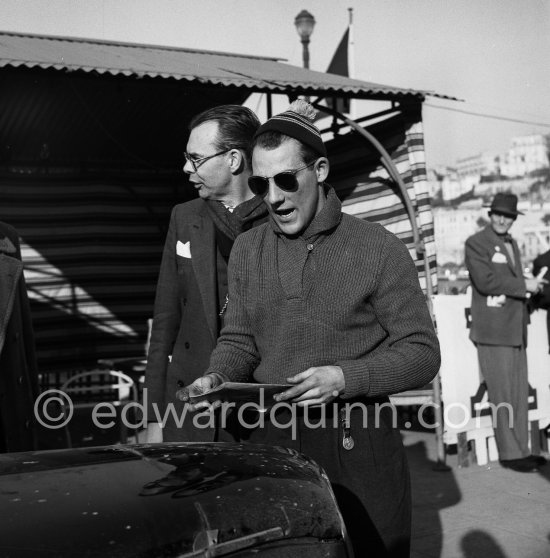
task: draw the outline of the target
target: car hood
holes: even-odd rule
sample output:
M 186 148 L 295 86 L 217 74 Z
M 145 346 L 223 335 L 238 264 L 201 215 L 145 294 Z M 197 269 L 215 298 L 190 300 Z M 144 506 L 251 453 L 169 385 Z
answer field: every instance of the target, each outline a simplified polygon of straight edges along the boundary
M 216 555 L 224 556 L 224 544 L 228 549 L 251 546 L 260 542 L 287 538 L 308 537 L 326 540 L 342 538 L 342 523 L 326 475 L 314 462 L 291 450 L 258 445 L 211 443 L 116 446 L 8 454 L 0 455 L 0 555 L 23 557 L 115 556 L 119 557 L 200 555 L 193 552 L 218 546 Z

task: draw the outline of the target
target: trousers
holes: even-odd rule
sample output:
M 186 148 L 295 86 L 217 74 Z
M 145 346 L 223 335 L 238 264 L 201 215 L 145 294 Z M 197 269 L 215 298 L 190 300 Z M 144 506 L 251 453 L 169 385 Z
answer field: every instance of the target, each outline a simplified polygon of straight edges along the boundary
M 487 385 L 488 399 L 496 408 L 493 412 L 493 426 L 500 460 L 518 459 L 529 455 L 528 438 L 528 373 L 525 347 L 500 346 L 477 344 L 478 357 L 480 369 Z
M 350 451 L 343 447 L 344 431 L 339 417 L 340 405 L 327 405 L 325 412 L 310 410 L 307 417 L 285 411 L 276 414 L 276 420 L 267 420 L 264 427 L 251 430 L 248 434 L 250 442 L 284 446 L 301 452 L 315 460 L 327 473 L 341 511 L 356 557 L 371 556 L 378 558 L 408 558 L 410 550 L 411 524 L 411 490 L 408 464 L 399 431 L 394 426 L 394 413 L 388 401 L 377 408 L 371 404 L 359 405 L 360 399 L 350 409 L 350 434 L 354 440 L 354 447 Z

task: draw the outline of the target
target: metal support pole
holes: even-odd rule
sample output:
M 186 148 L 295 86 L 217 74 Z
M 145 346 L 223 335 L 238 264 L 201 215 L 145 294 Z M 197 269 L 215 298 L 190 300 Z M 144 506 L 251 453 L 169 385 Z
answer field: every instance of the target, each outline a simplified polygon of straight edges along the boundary
M 301 40 L 303 47 L 303 66 L 305 69 L 309 69 L 309 46 L 308 46 L 310 41 L 309 38 L 304 38 Z M 310 101 L 310 97 L 306 95 L 305 94 L 304 99 L 307 103 L 308 102 Z
M 309 48 L 308 46 L 310 41 L 309 38 L 304 38 L 301 40 L 303 47 L 303 66 L 305 69 L 309 69 Z

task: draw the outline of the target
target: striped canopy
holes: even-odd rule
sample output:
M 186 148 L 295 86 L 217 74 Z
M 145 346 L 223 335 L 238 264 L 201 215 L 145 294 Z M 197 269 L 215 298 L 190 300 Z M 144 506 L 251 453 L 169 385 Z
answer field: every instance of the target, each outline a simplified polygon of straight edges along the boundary
M 367 220 L 378 222 L 395 234 L 406 244 L 416 265 L 422 289 L 426 292 L 437 292 L 437 269 L 433 218 L 426 174 L 423 133 L 420 110 L 408 110 L 397 114 L 369 127 L 368 131 L 380 142 L 389 154 L 403 181 L 414 212 L 414 219 L 427 255 L 429 275 L 425 267 L 423 254 L 418 253 L 414 241 L 412 223 L 406 209 L 402 193 L 381 162 L 380 154 L 370 144 L 353 133 L 336 139 L 328 145 L 331 170 L 329 180 L 342 200 L 345 212 Z M 428 290 L 428 278 L 432 288 Z

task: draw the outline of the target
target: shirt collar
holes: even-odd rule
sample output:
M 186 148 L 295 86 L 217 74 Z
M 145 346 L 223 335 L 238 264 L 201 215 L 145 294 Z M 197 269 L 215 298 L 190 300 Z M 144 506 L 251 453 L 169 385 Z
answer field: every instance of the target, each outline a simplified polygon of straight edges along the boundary
M 513 239 L 512 235 L 509 232 L 502 235 L 496 233 L 492 227 L 491 225 L 487 225 L 487 227 L 490 232 L 494 237 L 503 242 L 506 242 L 511 243 Z

